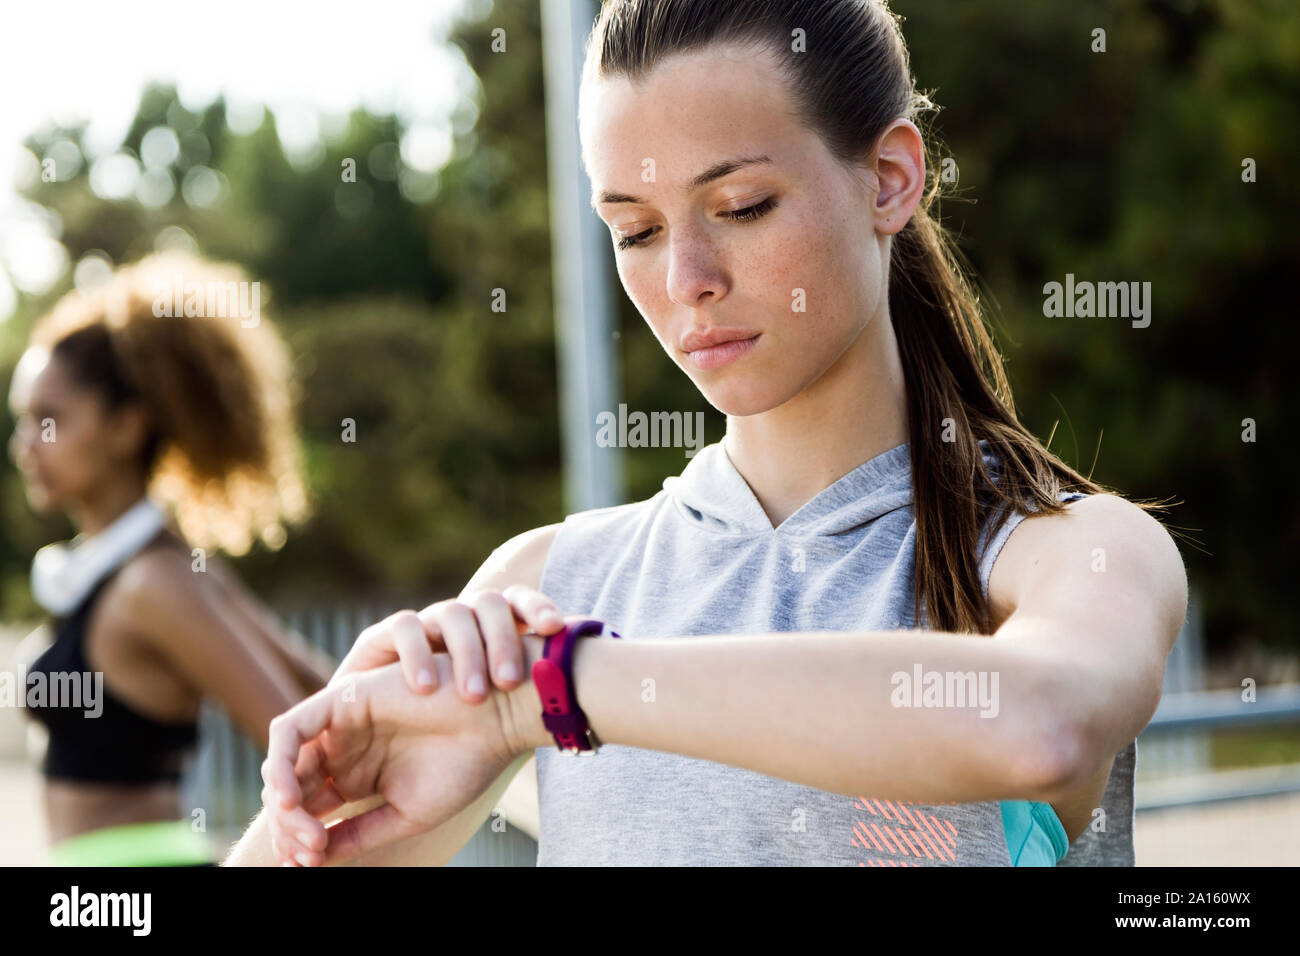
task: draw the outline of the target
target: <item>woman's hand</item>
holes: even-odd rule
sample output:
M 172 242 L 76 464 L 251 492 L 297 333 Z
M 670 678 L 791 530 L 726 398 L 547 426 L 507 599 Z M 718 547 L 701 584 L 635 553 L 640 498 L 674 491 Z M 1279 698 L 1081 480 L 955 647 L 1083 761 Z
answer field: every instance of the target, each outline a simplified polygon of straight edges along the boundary
M 503 590 L 480 590 L 430 605 L 418 613 L 403 610 L 362 631 L 329 683 L 333 685 L 352 675 L 399 661 L 408 687 L 418 694 L 432 693 L 443 681 L 434 662 L 435 652 L 445 651 L 451 657 L 452 671 L 462 699 L 474 705 L 488 699 L 487 677 L 498 690 L 509 691 L 524 682 L 522 635 L 532 632 L 545 637 L 562 629 L 564 616 L 552 601 L 533 588 L 514 584 Z
M 283 865 L 341 864 L 392 842 L 432 829 L 464 809 L 505 771 L 516 756 L 506 724 L 504 695 L 497 695 L 500 706 L 468 706 L 451 688 L 451 659 L 445 654 L 430 655 L 430 667 L 440 669 L 440 688 L 430 694 L 412 694 L 400 665 L 392 664 L 343 677 L 272 720 L 267 760 L 263 765 L 263 797 L 268 813 L 274 850 Z M 345 803 L 381 796 L 386 803 L 326 829 L 319 819 Z

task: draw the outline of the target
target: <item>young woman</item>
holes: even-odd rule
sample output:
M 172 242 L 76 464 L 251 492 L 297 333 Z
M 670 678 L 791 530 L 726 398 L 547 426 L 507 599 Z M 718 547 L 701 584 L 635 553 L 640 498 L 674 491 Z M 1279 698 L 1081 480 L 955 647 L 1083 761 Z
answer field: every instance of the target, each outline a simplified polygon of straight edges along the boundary
M 365 632 L 329 687 L 272 722 L 265 811 L 230 858 L 231 863 L 445 863 L 481 824 L 534 749 L 541 864 L 1131 865 L 1135 741 L 1159 701 L 1164 663 L 1186 612 L 1186 578 L 1174 541 L 1146 509 L 1107 492 L 1051 455 L 1017 420 L 999 357 L 944 231 L 927 212 L 939 190 L 916 119 L 931 105 L 916 92 L 896 17 L 877 2 L 608 0 L 589 43 L 581 96 L 581 132 L 595 209 L 611 230 L 622 285 L 667 353 L 727 420 L 726 434 L 647 501 L 584 512 L 502 544 L 456 600 L 395 616 Z M 603 746 L 590 760 L 569 759 L 542 724 L 538 691 L 525 678 L 562 614 L 600 618 L 623 638 L 576 642 L 574 696 Z
M 290 641 L 211 550 L 244 551 L 256 537 L 278 546 L 286 522 L 302 517 L 306 501 L 297 469 L 284 348 L 269 325 L 234 312 L 238 296 L 220 314 L 170 306 L 177 283 L 185 300 L 208 304 L 243 279 L 235 270 L 165 254 L 122 269 L 91 294 L 69 293 L 37 327 L 12 381 L 11 405 L 18 424 L 9 445 L 33 507 L 43 513 L 65 511 L 80 533 L 71 543 L 43 547 L 33 565 L 33 594 L 56 620 L 54 643 L 27 665 L 24 683 L 28 713 L 49 731 L 43 761 L 44 797 L 53 863 L 76 865 L 202 864 L 213 854 L 178 790 L 183 758 L 195 745 L 200 701 L 215 699 L 250 738 L 265 749 L 270 719 L 327 682 L 331 667 L 303 644 Z

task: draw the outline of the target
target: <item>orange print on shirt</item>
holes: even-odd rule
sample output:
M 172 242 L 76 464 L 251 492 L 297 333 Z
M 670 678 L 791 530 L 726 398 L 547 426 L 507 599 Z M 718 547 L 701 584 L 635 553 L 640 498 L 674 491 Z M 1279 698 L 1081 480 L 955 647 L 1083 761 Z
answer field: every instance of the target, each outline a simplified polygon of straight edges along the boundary
M 950 821 L 920 809 L 918 805 L 859 797 L 854 801 L 854 809 L 867 812 L 870 817 L 854 821 L 851 845 L 868 851 L 872 858 L 867 862 L 859 862 L 859 866 L 915 866 L 954 863 L 958 831 Z M 878 859 L 882 854 L 888 859 Z

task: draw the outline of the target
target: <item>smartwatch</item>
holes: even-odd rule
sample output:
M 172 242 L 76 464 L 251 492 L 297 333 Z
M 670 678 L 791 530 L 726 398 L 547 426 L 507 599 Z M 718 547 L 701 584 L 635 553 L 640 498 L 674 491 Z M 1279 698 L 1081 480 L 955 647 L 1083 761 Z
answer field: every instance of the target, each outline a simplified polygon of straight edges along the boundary
M 576 699 L 572 670 L 573 653 L 577 639 L 583 637 L 621 637 L 601 620 L 579 617 L 566 617 L 564 629 L 545 638 L 542 657 L 533 664 L 531 675 L 542 704 L 542 719 L 547 730 L 553 734 L 560 752 L 572 755 L 591 756 L 597 752 L 600 743 Z

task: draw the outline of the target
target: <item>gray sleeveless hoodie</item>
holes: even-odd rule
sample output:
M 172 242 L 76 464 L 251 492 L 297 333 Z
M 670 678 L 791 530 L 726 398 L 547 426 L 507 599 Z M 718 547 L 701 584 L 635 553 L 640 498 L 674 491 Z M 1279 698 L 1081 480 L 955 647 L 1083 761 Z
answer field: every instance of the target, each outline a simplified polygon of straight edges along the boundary
M 814 496 L 775 529 L 720 442 L 705 447 L 650 500 L 570 514 L 558 531 L 541 576 L 541 590 L 566 613 L 602 618 L 627 640 L 685 640 L 692 635 L 814 631 L 872 631 L 926 626 L 911 613 L 916 535 L 908 444 L 899 445 L 867 461 Z M 1067 848 L 1063 830 L 1046 803 L 999 802 L 923 805 L 830 793 L 730 765 L 631 747 L 606 744 L 594 757 L 573 757 L 550 747 L 536 750 L 540 811 L 539 865 L 1133 865 L 1135 740 L 1118 754 L 1103 796 L 1104 813 Z M 985 595 L 996 555 L 1023 516 L 1013 515 L 990 541 L 991 520 L 981 534 L 980 573 Z M 985 445 L 985 461 L 996 476 L 997 462 Z M 1065 492 L 1062 501 L 1084 496 Z

